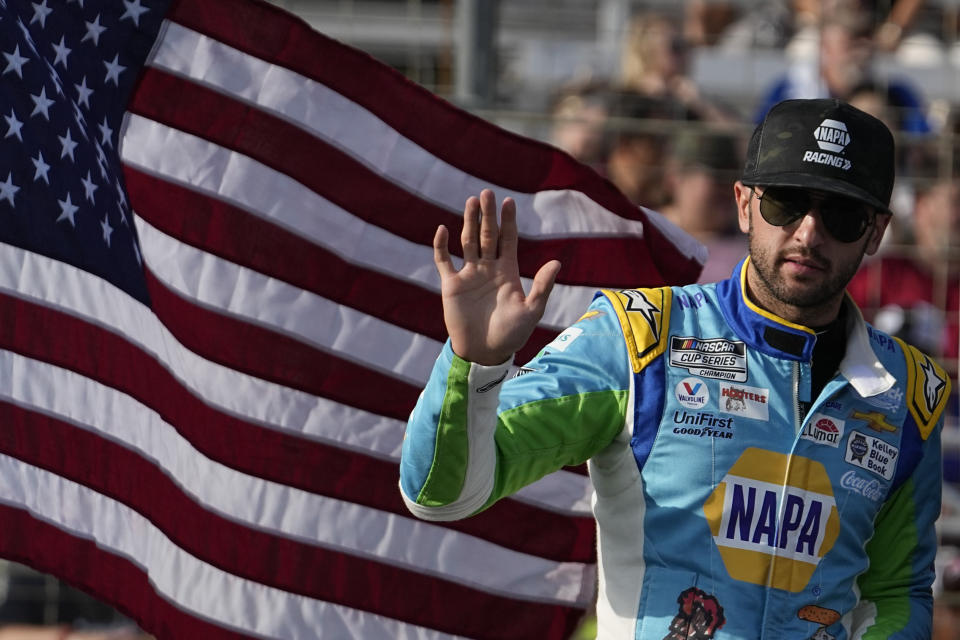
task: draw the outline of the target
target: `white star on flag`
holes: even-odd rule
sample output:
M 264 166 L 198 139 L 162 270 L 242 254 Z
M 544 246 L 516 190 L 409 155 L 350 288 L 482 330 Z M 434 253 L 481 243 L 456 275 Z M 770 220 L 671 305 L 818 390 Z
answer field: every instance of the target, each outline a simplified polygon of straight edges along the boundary
M 78 207 L 72 203 L 71 196 L 69 192 L 68 192 L 64 200 L 58 200 L 61 209 L 61 213 L 56 222 L 59 222 L 65 220 L 69 222 L 71 226 L 75 227 L 76 225 L 74 217 Z
M 0 200 L 7 200 L 11 206 L 15 206 L 14 196 L 19 189 L 19 187 L 14 184 L 12 180 L 12 173 L 9 173 L 5 181 L 0 183 Z
M 19 45 L 16 45 L 14 51 L 10 53 L 4 53 L 5 58 L 7 59 L 8 63 L 3 73 L 5 74 L 11 71 L 14 71 L 18 77 L 23 78 L 23 65 L 30 60 L 29 59 L 20 55 Z
M 8 125 L 8 130 L 5 138 L 7 137 L 16 136 L 19 141 L 23 142 L 21 131 L 22 129 L 23 123 L 17 119 L 14 111 L 12 108 L 10 115 L 4 117 Z

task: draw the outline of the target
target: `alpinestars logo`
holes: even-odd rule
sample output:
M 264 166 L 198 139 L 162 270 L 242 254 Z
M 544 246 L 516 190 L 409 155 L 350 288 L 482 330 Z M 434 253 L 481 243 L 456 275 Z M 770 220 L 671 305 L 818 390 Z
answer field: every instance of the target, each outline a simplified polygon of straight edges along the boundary
M 627 302 L 625 306 L 626 311 L 635 312 L 639 313 L 648 324 L 655 343 L 659 341 L 659 325 L 657 321 L 657 316 L 662 313 L 661 309 L 650 301 L 641 291 L 635 290 L 622 290 L 619 292 L 628 298 Z
M 803 157 L 803 161 L 829 165 L 846 171 L 852 167 L 851 161 L 843 157 L 834 154 L 842 153 L 851 140 L 845 123 L 831 119 L 825 119 L 814 131 L 814 137 L 821 151 L 805 151 Z

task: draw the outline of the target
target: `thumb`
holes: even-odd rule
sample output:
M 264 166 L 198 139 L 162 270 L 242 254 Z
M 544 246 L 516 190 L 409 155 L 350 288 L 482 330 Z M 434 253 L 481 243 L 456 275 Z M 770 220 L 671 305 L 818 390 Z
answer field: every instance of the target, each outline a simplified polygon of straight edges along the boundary
M 551 260 L 540 267 L 533 279 L 531 289 L 526 298 L 526 302 L 528 309 L 535 312 L 539 318 L 544 312 L 547 300 L 554 286 L 556 277 L 560 270 L 562 264 L 557 260 Z

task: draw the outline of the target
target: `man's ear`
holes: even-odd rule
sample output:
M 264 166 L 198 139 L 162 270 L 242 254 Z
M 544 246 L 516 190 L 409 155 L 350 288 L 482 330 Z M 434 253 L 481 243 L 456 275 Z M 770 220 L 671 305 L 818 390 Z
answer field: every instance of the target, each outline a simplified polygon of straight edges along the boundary
M 892 218 L 892 215 L 888 213 L 878 213 L 875 218 L 865 250 L 866 255 L 872 255 L 876 253 L 880 246 L 883 236 L 888 225 Z
M 750 227 L 750 200 L 752 196 L 752 188 L 745 185 L 739 180 L 733 184 L 738 213 L 738 222 L 740 230 L 744 233 L 749 233 Z

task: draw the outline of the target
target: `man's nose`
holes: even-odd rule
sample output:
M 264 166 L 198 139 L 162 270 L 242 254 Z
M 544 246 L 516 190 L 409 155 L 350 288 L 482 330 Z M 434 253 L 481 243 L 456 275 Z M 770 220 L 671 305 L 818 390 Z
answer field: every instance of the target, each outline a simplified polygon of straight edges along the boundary
M 794 233 L 801 241 L 806 246 L 817 246 L 822 243 L 827 233 L 821 216 L 818 203 L 813 203 L 807 212 L 801 219 Z

